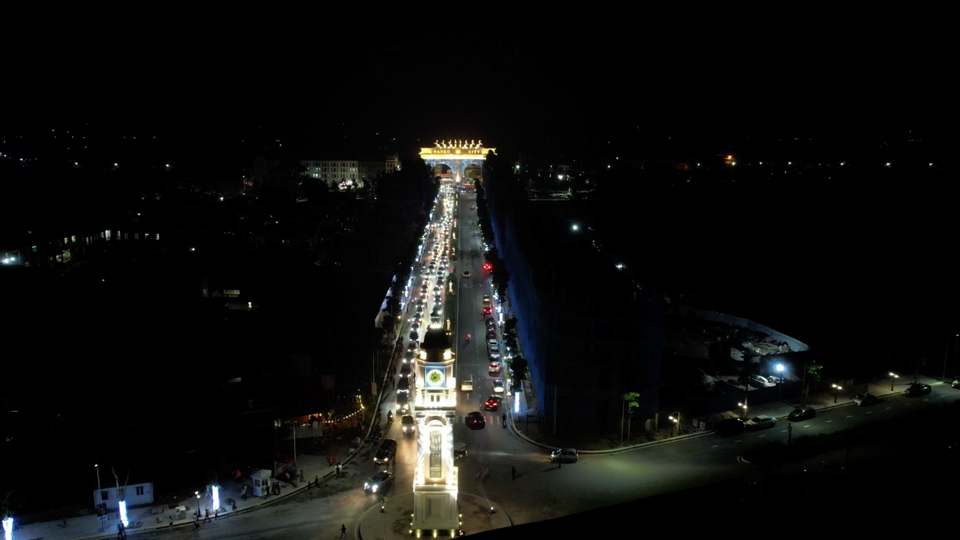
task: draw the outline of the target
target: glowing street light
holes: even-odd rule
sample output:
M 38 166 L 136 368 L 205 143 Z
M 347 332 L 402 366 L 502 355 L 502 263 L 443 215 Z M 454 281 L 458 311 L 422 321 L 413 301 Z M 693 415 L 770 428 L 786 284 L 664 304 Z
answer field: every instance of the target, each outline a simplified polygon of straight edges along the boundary
M 200 498 L 199 491 L 195 491 L 195 493 L 197 500 L 197 511 L 196 516 L 197 514 L 197 519 L 199 520 L 201 516 L 200 507 Z
M 835 390 L 835 400 L 834 402 L 836 405 L 837 401 L 838 391 L 842 389 L 842 387 L 836 384 L 832 384 L 832 386 Z
M 676 412 L 676 418 L 672 416 L 667 417 L 674 422 L 674 431 L 679 432 L 679 425 L 681 417 L 680 412 Z
M 892 372 L 890 372 L 889 375 L 891 378 L 891 391 L 895 390 L 894 389 L 894 385 L 895 379 L 899 378 L 899 376 Z
M 575 224 L 571 226 L 573 231 L 577 231 L 579 230 L 579 226 Z

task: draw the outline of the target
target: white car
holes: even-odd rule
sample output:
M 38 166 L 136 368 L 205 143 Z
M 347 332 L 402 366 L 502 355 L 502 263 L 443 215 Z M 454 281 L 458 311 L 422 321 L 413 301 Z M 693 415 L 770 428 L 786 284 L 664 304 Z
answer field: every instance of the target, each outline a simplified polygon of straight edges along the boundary
M 753 418 L 744 423 L 745 430 L 754 431 L 775 427 L 777 419 L 767 415 L 760 415 Z
M 503 381 L 498 379 L 493 381 L 493 391 L 496 393 L 503 393 L 504 391 L 504 385 Z

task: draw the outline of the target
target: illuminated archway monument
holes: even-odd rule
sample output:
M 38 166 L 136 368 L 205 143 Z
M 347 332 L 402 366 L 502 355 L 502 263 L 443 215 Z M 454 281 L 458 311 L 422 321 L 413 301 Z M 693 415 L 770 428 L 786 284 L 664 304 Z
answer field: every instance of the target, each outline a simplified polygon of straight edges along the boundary
M 481 167 L 488 152 L 495 152 L 495 148 L 484 148 L 481 141 L 456 141 L 435 141 L 434 147 L 421 147 L 420 156 L 432 169 L 439 165 L 447 165 L 453 172 L 455 182 L 460 183 L 467 166 L 474 165 Z

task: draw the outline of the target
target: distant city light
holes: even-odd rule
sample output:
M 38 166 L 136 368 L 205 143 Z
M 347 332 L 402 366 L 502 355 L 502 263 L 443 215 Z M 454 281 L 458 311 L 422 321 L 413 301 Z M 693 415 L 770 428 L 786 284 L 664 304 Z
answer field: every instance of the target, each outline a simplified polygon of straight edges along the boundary
M 579 226 L 575 224 L 571 226 L 573 231 L 577 231 L 579 230 Z

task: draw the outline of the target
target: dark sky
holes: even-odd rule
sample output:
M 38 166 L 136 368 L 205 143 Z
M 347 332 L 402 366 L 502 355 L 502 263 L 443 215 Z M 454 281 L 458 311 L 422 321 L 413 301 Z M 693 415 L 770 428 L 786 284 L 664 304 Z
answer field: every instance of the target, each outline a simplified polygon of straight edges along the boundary
M 653 132 L 723 133 L 748 131 L 837 130 L 869 131 L 891 125 L 938 124 L 946 89 L 943 39 L 936 34 L 845 26 L 825 18 L 806 27 L 738 29 L 717 24 L 698 27 L 647 23 L 628 29 L 604 25 L 585 30 L 575 26 L 487 25 L 479 21 L 451 30 L 444 21 L 409 27 L 397 25 L 386 35 L 373 30 L 345 35 L 301 32 L 260 31 L 249 23 L 232 34 L 230 24 L 195 32 L 159 27 L 133 27 L 128 31 L 78 26 L 45 38 L 60 46 L 46 49 L 35 43 L 34 56 L 13 72 L 13 97 L 6 100 L 0 120 L 3 131 L 89 119 L 131 130 L 157 129 L 212 138 L 236 136 L 262 125 L 274 136 L 294 137 L 315 143 L 367 133 L 385 133 L 407 142 L 440 138 L 482 138 L 488 145 L 509 146 L 536 139 L 574 140 L 632 126 Z

